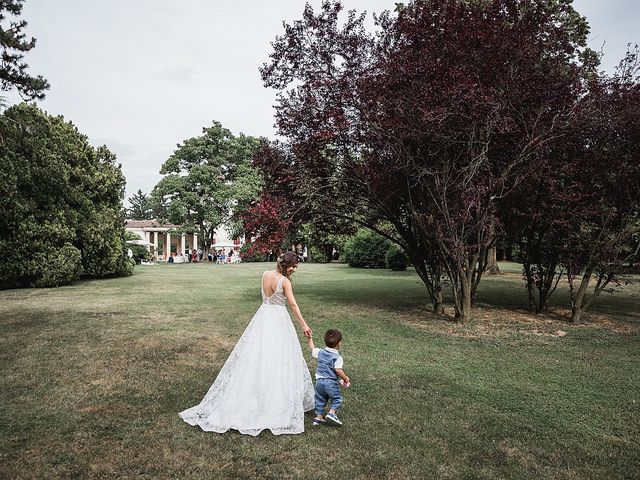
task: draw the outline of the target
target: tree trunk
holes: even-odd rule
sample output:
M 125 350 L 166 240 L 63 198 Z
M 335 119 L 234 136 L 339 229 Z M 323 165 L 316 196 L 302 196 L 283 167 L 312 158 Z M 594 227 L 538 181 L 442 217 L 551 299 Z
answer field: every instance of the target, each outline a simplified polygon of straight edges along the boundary
M 424 261 L 419 258 L 414 258 L 412 261 L 414 265 L 416 272 L 423 282 L 427 289 L 433 308 L 433 313 L 439 315 L 444 313 L 444 308 L 443 304 L 441 280 L 441 276 L 437 269 L 433 270 L 426 266 Z
M 463 324 L 467 323 L 471 317 L 471 311 L 472 307 L 471 302 L 471 294 L 470 289 L 465 288 L 460 291 L 460 298 L 456 301 L 455 310 L 455 317 L 457 322 Z
M 497 260 L 497 248 L 494 246 L 489 249 L 486 269 L 485 272 L 487 274 L 492 275 L 501 274 Z
M 573 323 L 576 323 L 580 321 L 582 316 L 584 312 L 584 308 L 578 308 L 576 305 L 572 306 L 572 312 L 570 321 Z
M 523 274 L 527 289 L 529 304 L 529 309 L 537 314 L 547 311 L 550 297 L 555 290 L 554 279 L 559 279 L 563 272 L 557 273 L 556 270 L 557 263 L 553 262 L 545 264 L 538 264 L 532 265 L 524 261 L 523 266 Z
M 455 313 L 456 321 L 463 324 L 467 323 L 471 319 L 472 299 L 472 291 L 471 278 L 462 271 L 455 280 L 456 287 L 454 287 Z
M 437 289 L 434 293 L 433 297 L 431 298 L 433 307 L 433 313 L 437 315 L 444 315 L 444 308 L 442 295 L 442 291 L 439 285 Z
M 539 292 L 538 302 L 537 303 L 535 312 L 536 314 L 540 314 L 545 311 L 547 310 L 548 298 L 547 292 L 543 289 L 542 288 Z
M 533 277 L 531 271 L 531 265 L 525 262 L 523 265 L 523 272 L 525 280 L 527 290 L 529 306 L 529 310 L 532 311 L 537 312 L 537 307 L 534 289 L 535 289 Z
M 579 288 L 575 294 L 575 296 L 572 291 L 572 306 L 571 304 L 572 313 L 570 321 L 575 323 L 580 320 L 584 311 L 584 305 L 586 298 L 586 294 L 593 270 L 589 269 L 584 272 Z
M 528 285 L 527 284 L 527 289 L 529 305 L 529 311 L 533 312 L 538 313 L 538 306 L 536 301 L 535 294 L 534 290 Z
M 546 272 L 546 276 L 543 280 L 542 284 L 542 288 L 540 290 L 539 301 L 538 308 L 536 313 L 540 313 L 548 311 L 548 306 L 549 300 L 551 295 L 554 290 L 553 285 L 554 280 L 556 277 L 556 263 L 552 263 L 547 265 Z

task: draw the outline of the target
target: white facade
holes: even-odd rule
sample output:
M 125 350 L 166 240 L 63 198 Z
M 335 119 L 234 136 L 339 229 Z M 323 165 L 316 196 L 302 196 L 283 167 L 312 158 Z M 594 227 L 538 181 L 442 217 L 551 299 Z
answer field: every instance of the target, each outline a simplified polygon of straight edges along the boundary
M 238 238 L 235 239 L 231 238 L 228 232 L 224 226 L 220 226 L 216 231 L 214 237 L 214 242 L 211 246 L 212 249 L 216 250 L 224 249 L 226 253 L 232 247 L 236 253 L 238 251 L 244 243 L 244 239 Z
M 137 234 L 140 240 L 134 242 L 146 246 L 152 256 L 159 260 L 168 260 L 169 256 L 180 256 L 188 254 L 199 247 L 197 233 L 172 235 L 170 231 L 179 227 L 171 224 L 161 224 L 154 220 L 127 220 L 125 224 L 125 230 Z M 227 255 L 230 249 L 234 249 L 234 255 L 239 255 L 239 251 L 244 242 L 243 240 L 230 238 L 229 233 L 222 225 L 216 231 L 214 242 L 209 249 L 217 252 L 221 250 Z M 209 252 L 204 252 L 205 256 Z

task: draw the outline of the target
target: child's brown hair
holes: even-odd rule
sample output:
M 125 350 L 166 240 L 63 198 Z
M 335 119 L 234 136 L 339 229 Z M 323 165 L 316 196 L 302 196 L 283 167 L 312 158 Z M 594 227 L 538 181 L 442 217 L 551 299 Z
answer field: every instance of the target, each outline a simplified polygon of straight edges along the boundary
M 330 348 L 335 348 L 342 339 L 342 335 L 340 331 L 335 329 L 329 329 L 324 336 L 324 341 L 326 346 Z

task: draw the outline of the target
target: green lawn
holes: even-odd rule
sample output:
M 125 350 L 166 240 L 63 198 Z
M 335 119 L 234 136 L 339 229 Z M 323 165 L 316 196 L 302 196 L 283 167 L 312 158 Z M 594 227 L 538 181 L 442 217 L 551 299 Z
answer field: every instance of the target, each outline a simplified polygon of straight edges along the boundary
M 259 437 L 206 433 L 183 422 L 176 413 L 199 402 L 260 302 L 259 280 L 267 264 L 214 265 L 190 264 L 137 267 L 134 277 L 81 283 L 57 289 L 0 291 L 0 478 L 96 477 L 101 478 L 282 478 L 619 479 L 640 477 L 640 286 L 636 283 L 617 296 L 603 296 L 581 325 L 566 324 L 566 292 L 559 292 L 551 314 L 540 318 L 525 312 L 526 296 L 519 273 L 483 278 L 474 322 L 463 327 L 428 313 L 426 291 L 414 273 L 349 269 L 343 265 L 302 264 L 293 281 L 297 299 L 318 343 L 326 328 L 337 327 L 344 332 L 342 355 L 353 386 L 345 392 L 342 428 L 309 426 L 303 435 L 276 437 L 265 431 Z

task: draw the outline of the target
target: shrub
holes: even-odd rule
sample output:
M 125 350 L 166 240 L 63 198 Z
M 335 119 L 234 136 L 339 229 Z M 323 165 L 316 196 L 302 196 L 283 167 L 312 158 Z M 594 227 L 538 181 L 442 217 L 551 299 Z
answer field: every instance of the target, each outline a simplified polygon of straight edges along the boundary
M 322 249 L 312 245 L 309 249 L 311 256 L 312 262 L 319 263 L 328 263 L 332 261 L 331 255 L 328 255 L 326 249 Z
M 148 261 L 151 259 L 151 255 L 146 246 L 130 243 L 128 243 L 127 246 L 132 252 L 133 255 L 132 259 L 136 264 L 140 264 L 143 261 Z
M 405 271 L 410 260 L 406 254 L 400 247 L 396 245 L 392 245 L 387 251 L 385 257 L 386 268 L 390 269 L 394 271 Z
M 267 254 L 258 251 L 254 248 L 254 244 L 250 242 L 246 242 L 240 249 L 240 257 L 243 262 L 264 262 L 268 261 Z
M 384 237 L 368 229 L 360 229 L 356 234 L 347 241 L 344 248 L 344 259 L 351 267 L 372 268 L 385 268 L 385 257 L 387 250 L 391 247 L 391 242 Z
M 61 249 L 52 249 L 49 255 L 40 263 L 44 268 L 39 276 L 35 281 L 33 286 L 38 287 L 55 287 L 71 283 L 79 278 L 82 272 L 82 258 L 81 253 L 77 248 L 67 242 Z

